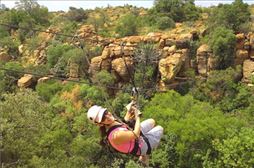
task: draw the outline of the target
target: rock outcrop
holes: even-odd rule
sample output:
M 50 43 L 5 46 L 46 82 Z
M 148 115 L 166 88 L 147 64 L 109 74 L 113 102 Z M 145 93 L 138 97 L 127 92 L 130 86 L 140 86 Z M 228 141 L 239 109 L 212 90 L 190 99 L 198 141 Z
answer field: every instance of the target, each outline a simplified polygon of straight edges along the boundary
M 160 60 L 159 63 L 159 71 L 161 75 L 161 80 L 166 83 L 172 82 L 177 73 L 179 72 L 183 63 L 183 55 L 179 53 L 176 53 L 171 56 L 169 56 Z
M 27 74 L 24 75 L 24 76 L 19 79 L 17 84 L 18 86 L 18 87 L 22 88 L 26 88 L 30 86 L 31 86 L 31 85 L 33 81 L 33 75 Z
M 12 58 L 8 53 L 3 51 L 4 52 L 0 52 L 0 62 L 7 62 L 11 60 Z
M 254 61 L 249 59 L 247 61 L 246 59 L 243 63 L 243 82 L 250 83 L 252 79 L 254 76 Z
M 211 56 L 212 58 L 212 52 L 208 45 L 206 44 L 204 44 L 200 46 L 197 51 L 197 66 L 198 70 L 197 68 L 199 74 L 203 76 L 207 76 L 209 71 L 208 64 L 208 60 Z
M 129 81 L 130 77 L 131 72 L 132 74 L 133 68 L 133 62 L 131 58 L 129 57 L 124 57 L 122 58 L 118 58 L 113 60 L 112 63 L 112 70 L 114 74 L 115 74 L 119 82 L 120 81 Z

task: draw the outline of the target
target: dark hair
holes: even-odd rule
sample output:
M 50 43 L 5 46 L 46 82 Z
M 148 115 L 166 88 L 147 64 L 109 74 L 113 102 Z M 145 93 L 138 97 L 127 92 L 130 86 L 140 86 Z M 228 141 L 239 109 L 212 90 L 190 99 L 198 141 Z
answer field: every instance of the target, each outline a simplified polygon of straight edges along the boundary
M 107 145 L 106 140 L 107 136 L 106 138 L 107 135 L 106 128 L 105 126 L 100 126 L 99 129 L 101 137 L 100 144 L 103 148 L 104 147 Z

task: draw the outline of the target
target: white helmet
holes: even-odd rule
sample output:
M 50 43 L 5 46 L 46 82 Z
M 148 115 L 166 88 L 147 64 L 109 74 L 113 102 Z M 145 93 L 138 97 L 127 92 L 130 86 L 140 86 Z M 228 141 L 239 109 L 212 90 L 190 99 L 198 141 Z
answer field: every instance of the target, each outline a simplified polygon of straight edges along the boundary
M 91 122 L 96 123 L 100 123 L 103 117 L 104 112 L 107 110 L 107 109 L 97 105 L 92 106 L 90 109 L 89 109 L 87 113 L 87 117 Z

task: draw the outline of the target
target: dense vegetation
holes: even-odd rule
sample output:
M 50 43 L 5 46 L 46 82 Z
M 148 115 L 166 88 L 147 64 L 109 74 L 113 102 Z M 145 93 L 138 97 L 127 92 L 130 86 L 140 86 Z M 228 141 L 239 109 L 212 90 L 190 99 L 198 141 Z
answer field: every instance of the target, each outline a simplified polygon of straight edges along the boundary
M 155 0 L 154 7 L 146 10 L 148 14 L 144 16 L 138 15 L 136 7 L 127 7 L 130 11 L 122 15 L 112 26 L 106 13 L 100 8 L 94 9 L 98 15 L 94 18 L 91 16 L 92 10 L 79 9 L 71 7 L 66 14 L 57 14 L 49 12 L 47 8 L 41 6 L 33 0 L 20 0 L 15 9 L 0 9 L 0 22 L 11 26 L 0 25 L 0 48 L 7 52 L 13 59 L 9 62 L 0 62 L 0 113 L 1 133 L 0 137 L 1 153 L 1 163 L 3 167 L 29 167 L 42 168 L 47 167 L 62 168 L 73 167 L 77 168 L 86 167 L 94 168 L 101 167 L 140 167 L 132 156 L 126 156 L 113 152 L 99 144 L 99 131 L 86 118 L 86 111 L 93 103 L 108 107 L 109 110 L 121 117 L 126 113 L 124 107 L 131 99 L 131 82 L 122 84 L 122 90 L 112 91 L 105 86 L 116 86 L 117 78 L 106 71 L 101 71 L 91 79 L 87 74 L 88 64 L 84 56 L 92 58 L 101 54 L 101 48 L 85 45 L 85 41 L 79 41 L 84 47 L 83 49 L 70 44 L 73 39 L 60 35 L 52 40 L 47 41 L 46 60 L 45 64 L 35 66 L 23 61 L 22 57 L 19 53 L 19 46 L 25 43 L 30 53 L 39 47 L 44 42 L 32 28 L 45 30 L 50 26 L 58 27 L 61 33 L 74 34 L 80 25 L 88 23 L 94 25 L 96 33 L 106 37 L 120 37 L 145 33 L 143 29 L 160 31 L 169 30 L 174 27 L 176 22 L 181 22 L 189 24 L 199 19 L 204 13 L 208 13 L 207 26 L 207 31 L 202 39 L 198 39 L 192 47 L 194 60 L 198 42 L 204 41 L 208 43 L 219 62 L 217 70 L 211 72 L 205 80 L 199 78 L 177 91 L 170 90 L 163 93 L 157 93 L 154 87 L 159 75 L 157 68 L 153 61 L 158 61 L 160 54 L 153 44 L 140 44 L 135 51 L 136 62 L 134 61 L 135 71 L 132 76 L 136 84 L 141 87 L 139 100 L 143 113 L 143 119 L 151 117 L 165 129 L 165 134 L 158 149 L 153 152 L 149 166 L 162 168 L 175 167 L 210 167 L 250 168 L 254 166 L 254 103 L 254 89 L 241 82 L 242 72 L 242 66 L 233 67 L 233 60 L 236 41 L 234 33 L 250 31 L 249 22 L 250 13 L 248 5 L 239 0 L 231 4 L 221 4 L 217 7 L 207 8 L 196 7 L 193 0 Z M 43 74 L 52 74 L 57 77 L 67 78 L 69 72 L 68 67 L 71 63 L 78 65 L 80 83 L 62 81 L 53 79 L 46 82 L 38 83 L 30 89 L 19 89 L 16 84 L 18 79 L 23 75 L 20 71 L 28 71 Z M 15 71 L 7 71 L 3 69 L 11 69 Z

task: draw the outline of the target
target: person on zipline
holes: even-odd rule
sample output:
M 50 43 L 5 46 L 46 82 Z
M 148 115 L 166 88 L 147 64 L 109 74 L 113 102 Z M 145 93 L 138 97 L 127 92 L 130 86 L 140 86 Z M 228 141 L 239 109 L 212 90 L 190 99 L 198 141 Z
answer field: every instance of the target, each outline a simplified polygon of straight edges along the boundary
M 115 119 L 115 118 L 107 109 L 97 105 L 92 106 L 88 111 L 87 116 L 90 121 L 100 127 L 100 130 L 102 138 L 106 136 L 106 141 L 117 151 L 121 153 L 128 154 L 132 154 L 139 157 L 139 161 L 144 165 L 148 165 L 149 161 L 149 153 L 150 155 L 152 150 L 158 146 L 160 141 L 163 134 L 163 128 L 160 126 L 155 126 L 155 121 L 152 119 L 148 119 L 142 122 L 140 120 L 140 111 L 135 107 L 134 107 L 132 102 L 126 106 L 127 112 L 124 118 L 125 123 L 122 122 Z M 131 122 L 129 121 L 135 119 L 135 124 L 132 130 L 126 123 Z

